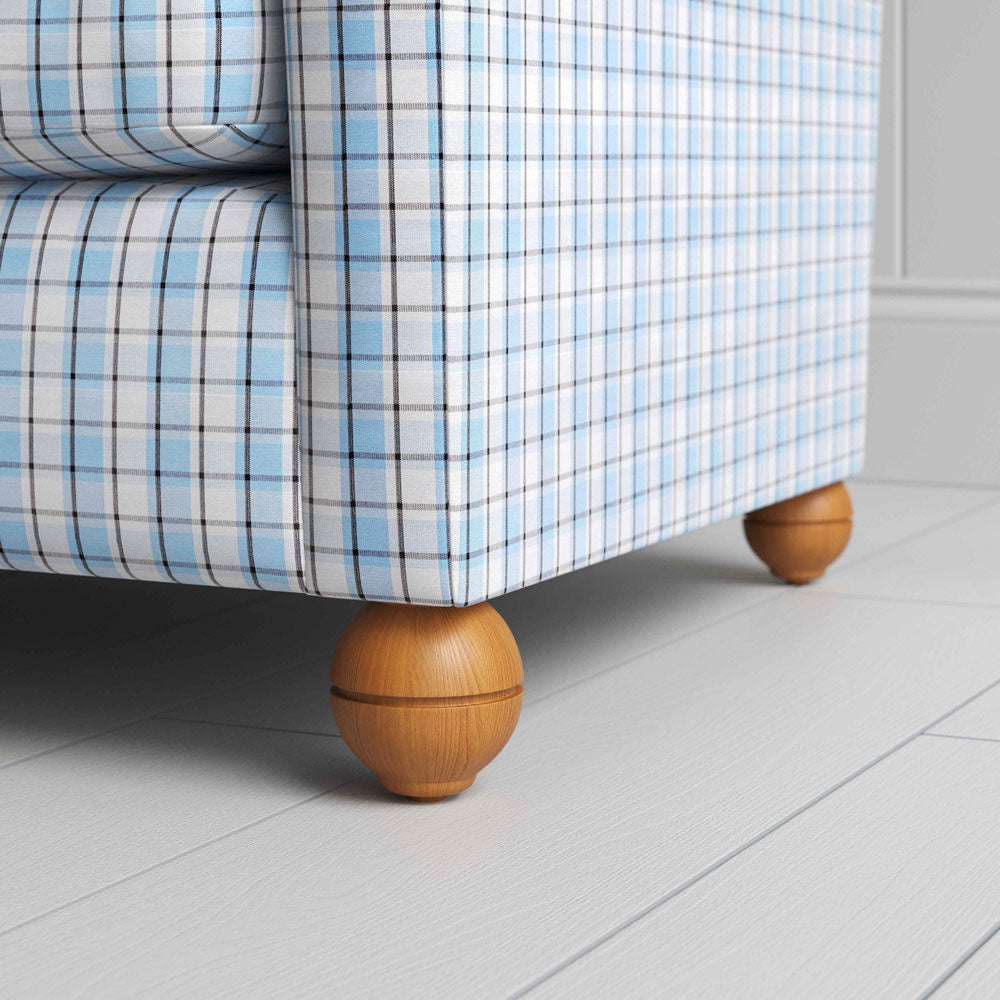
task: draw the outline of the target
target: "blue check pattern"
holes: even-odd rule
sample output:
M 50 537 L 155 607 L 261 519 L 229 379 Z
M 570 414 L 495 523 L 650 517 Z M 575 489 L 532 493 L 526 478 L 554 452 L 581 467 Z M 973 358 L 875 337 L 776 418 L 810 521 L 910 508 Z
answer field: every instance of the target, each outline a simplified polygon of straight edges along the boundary
M 576 0 L 513 0 L 470 5 L 284 0 L 281 105 L 254 120 L 290 128 L 280 174 L 0 181 L 0 562 L 8 567 L 132 576 L 419 603 L 470 604 L 850 476 L 862 467 L 881 4 L 872 0 Z M 204 0 L 183 0 L 190 15 L 209 11 Z M 201 61 L 202 86 L 213 78 L 216 63 Z
M 0 184 L 0 564 L 7 568 L 282 590 L 301 590 L 290 199 L 287 177 L 240 179 L 198 175 L 187 178 L 68 182 L 55 180 Z
M 282 0 L 6 0 L 0 6 L 0 178 L 89 177 L 185 173 L 192 170 L 260 169 L 288 163 L 286 67 Z
M 385 600 L 470 604 L 834 481 L 858 471 L 862 463 L 881 4 L 867 0 L 637 0 L 633 2 L 506 0 L 476 5 L 290 3 L 286 9 L 295 212 L 306 572 L 310 590 Z

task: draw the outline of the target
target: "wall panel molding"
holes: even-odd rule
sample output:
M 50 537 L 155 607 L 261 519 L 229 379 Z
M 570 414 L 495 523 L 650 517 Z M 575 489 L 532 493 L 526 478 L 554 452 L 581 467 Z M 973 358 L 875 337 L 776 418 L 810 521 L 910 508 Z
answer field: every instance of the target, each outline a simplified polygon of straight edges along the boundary
M 996 0 L 960 0 L 955 6 L 934 0 L 885 0 L 880 151 L 876 216 L 875 271 L 877 279 L 919 282 L 913 289 L 886 286 L 891 293 L 924 299 L 937 292 L 948 299 L 957 298 L 965 277 L 990 285 L 1000 279 L 1000 133 L 994 126 L 996 93 L 1000 93 L 1000 66 L 995 57 L 1000 31 L 1000 2 Z M 977 286 L 963 299 L 965 312 L 981 310 L 990 293 Z
M 893 277 L 905 278 L 907 274 L 907 233 L 906 229 L 907 207 L 907 186 L 906 163 L 907 137 L 907 74 L 906 17 L 905 0 L 893 0 L 893 16 L 890 43 L 893 49 L 894 78 L 892 82 L 893 103 L 892 108 L 894 137 L 893 146 L 894 159 L 893 168 L 894 195 L 893 230 Z

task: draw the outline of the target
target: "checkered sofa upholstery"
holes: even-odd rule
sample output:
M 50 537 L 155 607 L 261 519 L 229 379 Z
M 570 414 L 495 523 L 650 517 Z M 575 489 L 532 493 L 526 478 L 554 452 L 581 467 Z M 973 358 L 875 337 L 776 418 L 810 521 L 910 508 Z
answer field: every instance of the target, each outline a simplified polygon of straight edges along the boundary
M 189 52 L 201 68 L 189 78 L 183 123 L 142 123 L 162 134 L 217 128 L 221 105 L 250 111 L 277 146 L 248 175 L 211 173 L 176 146 L 178 176 L 154 176 L 164 165 L 49 143 L 28 156 L 9 141 L 17 120 L 35 128 L 58 112 L 76 138 L 101 114 L 123 142 L 140 118 L 114 84 L 87 110 L 52 81 L 61 57 L 46 56 L 42 83 L 2 49 L 0 167 L 13 176 L 0 186 L 0 559 L 5 567 L 231 585 L 415 603 L 470 604 L 852 475 L 862 464 L 881 4 L 868 0 L 639 0 L 625 5 L 587 0 L 449 4 L 213 1 L 210 11 L 244 10 L 257 69 L 212 59 L 205 20 Z M 61 12 L 58 47 L 73 52 L 76 9 L 101 10 L 91 28 L 113 35 L 119 9 L 150 29 L 135 92 L 161 95 L 179 60 L 161 54 L 166 0 L 16 0 L 8 28 L 40 7 Z M 280 57 L 288 83 L 265 72 Z M 281 9 L 284 40 L 267 30 Z
M 194 169 L 229 170 L 287 163 L 288 130 L 283 15 L 281 0 L 4 0 L 0 7 L 0 178 L 91 177 L 183 172 Z
M 9 567 L 286 590 L 300 587 L 294 300 L 291 270 L 291 205 L 287 178 L 200 176 L 193 178 L 23 182 L 9 187 L 0 203 L 0 553 Z

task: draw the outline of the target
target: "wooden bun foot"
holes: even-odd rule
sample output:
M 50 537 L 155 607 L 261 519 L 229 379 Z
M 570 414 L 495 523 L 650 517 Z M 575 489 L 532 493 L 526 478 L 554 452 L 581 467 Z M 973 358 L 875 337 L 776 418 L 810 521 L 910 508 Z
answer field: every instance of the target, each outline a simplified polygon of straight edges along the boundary
M 363 606 L 344 632 L 335 651 L 331 675 L 331 698 L 336 721 L 347 746 L 374 772 L 387 790 L 419 801 L 438 801 L 468 788 L 482 769 L 501 751 L 513 732 L 521 709 L 523 672 L 515 640 L 500 615 L 487 603 L 461 608 L 369 603 Z
M 764 508 L 747 515 L 744 521 L 745 534 L 752 549 L 770 569 L 774 575 L 792 584 L 802 586 L 823 575 L 828 566 L 844 551 L 851 534 L 853 510 L 848 492 L 843 483 L 837 483 Z

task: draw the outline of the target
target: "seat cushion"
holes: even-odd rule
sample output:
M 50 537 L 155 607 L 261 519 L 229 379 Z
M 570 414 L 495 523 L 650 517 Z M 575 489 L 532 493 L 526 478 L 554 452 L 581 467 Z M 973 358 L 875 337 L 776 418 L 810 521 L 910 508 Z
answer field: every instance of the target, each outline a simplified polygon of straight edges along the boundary
M 73 0 L 5 0 L 0 7 L 0 177 L 70 177 L 130 175 L 273 166 L 287 162 L 287 109 L 282 0 Z
M 301 589 L 301 573 L 289 178 L 197 176 L 193 179 L 0 182 L 0 567 L 284 590 Z

